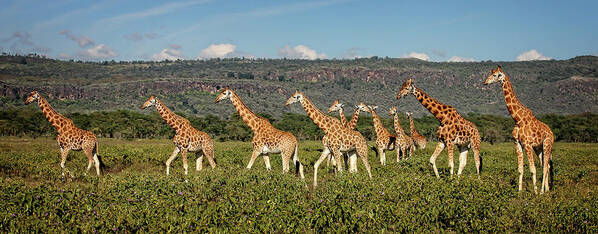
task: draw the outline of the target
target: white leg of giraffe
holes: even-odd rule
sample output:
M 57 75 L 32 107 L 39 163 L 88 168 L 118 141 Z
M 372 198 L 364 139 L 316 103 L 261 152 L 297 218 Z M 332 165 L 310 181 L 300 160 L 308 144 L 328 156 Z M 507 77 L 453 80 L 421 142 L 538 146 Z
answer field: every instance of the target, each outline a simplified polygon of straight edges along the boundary
M 269 158 L 269 154 L 263 154 L 263 159 L 265 163 L 266 168 L 267 170 L 271 170 L 270 160 Z
M 253 150 L 251 158 L 247 166 L 247 169 L 251 169 L 252 166 L 255 160 L 261 153 L 258 149 L 254 147 L 254 150 Z
M 447 143 L 448 162 L 448 164 L 450 168 L 450 173 L 451 177 L 453 176 L 454 172 L 454 144 L 452 143 Z
M 528 157 L 529 167 L 532 178 L 532 180 L 534 188 L 534 192 L 537 194 L 536 175 L 536 169 L 534 161 L 534 151 L 532 147 L 528 145 L 527 144 L 525 150 L 526 152 Z
M 69 148 L 63 149 L 64 148 L 60 148 L 61 150 L 61 161 L 60 165 L 62 169 L 62 177 L 64 177 L 66 172 L 66 174 L 67 174 L 71 174 L 70 173 L 67 168 L 66 170 L 65 164 L 67 157 L 68 154 L 70 150 Z
M 326 158 L 329 153 L 330 155 L 330 149 L 329 151 L 328 147 L 325 147 L 319 159 L 315 162 L 314 167 L 314 180 L 313 184 L 314 188 L 317 187 L 317 174 L 318 168 L 321 162 Z
M 349 157 L 348 159 L 350 163 L 349 164 L 349 172 L 352 173 L 356 173 L 357 171 L 357 154 L 356 152 L 352 152 Z
M 100 174 L 100 163 L 99 158 L 97 154 L 98 153 L 94 154 L 93 158 L 96 170 L 98 177 Z
M 516 152 L 518 163 L 519 180 L 518 181 L 518 191 L 522 191 L 522 186 L 524 170 L 523 165 L 523 152 L 521 144 L 518 142 L 515 143 L 516 147 Z
M 437 156 L 441 153 L 445 146 L 445 144 L 441 142 L 439 142 L 434 152 L 430 158 L 430 160 L 429 160 L 433 167 L 434 172 L 437 178 L 440 178 L 439 175 L 436 165 L 435 161 L 436 161 Z
M 196 160 L 196 171 L 198 171 L 202 170 L 203 164 L 203 157 L 204 157 L 203 153 L 197 153 L 198 156 Z
M 180 149 L 179 148 L 175 146 L 175 148 L 172 154 L 171 153 L 171 157 L 166 161 L 166 174 L 168 177 L 169 173 L 169 170 L 171 162 L 175 159 L 177 155 L 180 151 Z
M 467 156 L 469 149 L 470 148 L 462 147 L 464 148 L 459 151 L 461 151 L 459 157 L 459 164 L 458 175 L 459 177 L 462 173 L 462 172 L 466 165 L 467 160 Z
M 378 153 L 380 157 L 380 162 L 382 166 L 384 166 L 386 161 L 385 153 L 384 149 L 380 146 L 378 146 Z
M 95 161 L 88 161 L 88 164 L 85 174 L 86 176 L 87 174 L 91 168 L 94 162 Z
M 183 149 L 181 153 L 182 155 L 183 162 L 183 166 L 185 173 L 185 175 L 188 175 L 188 170 L 187 155 L 187 151 L 188 153 L 187 149 Z

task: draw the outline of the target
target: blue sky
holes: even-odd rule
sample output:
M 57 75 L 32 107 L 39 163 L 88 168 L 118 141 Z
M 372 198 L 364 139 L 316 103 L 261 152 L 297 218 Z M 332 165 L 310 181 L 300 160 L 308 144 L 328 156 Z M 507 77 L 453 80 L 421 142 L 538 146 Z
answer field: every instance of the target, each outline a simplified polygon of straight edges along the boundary
M 132 60 L 199 59 L 219 57 L 316 58 L 348 58 L 374 56 L 413 57 L 433 61 L 478 61 L 483 60 L 506 61 L 544 59 L 566 59 L 581 55 L 598 55 L 598 1 L 361 1 L 357 0 L 269 1 L 223 1 L 211 0 L 187 1 L 120 1 L 116 0 L 96 1 L 61 0 L 43 1 L 0 1 L 0 25 L 0 50 L 4 52 L 33 53 L 44 54 L 51 58 L 93 60 Z

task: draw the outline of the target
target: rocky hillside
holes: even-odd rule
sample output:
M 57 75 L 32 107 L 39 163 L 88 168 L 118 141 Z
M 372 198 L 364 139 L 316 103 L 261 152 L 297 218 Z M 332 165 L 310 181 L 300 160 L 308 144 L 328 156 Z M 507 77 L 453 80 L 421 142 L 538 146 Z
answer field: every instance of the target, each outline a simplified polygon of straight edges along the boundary
M 204 61 L 128 62 L 108 62 L 97 63 L 53 60 L 36 57 L 0 56 L 0 109 L 21 108 L 28 93 L 35 89 L 45 95 L 52 105 L 60 111 L 79 112 L 125 109 L 140 111 L 139 107 L 148 96 L 155 94 L 174 110 L 188 114 L 203 115 L 211 114 L 226 117 L 235 111 L 229 102 L 213 104 L 219 89 L 228 86 L 236 90 L 250 108 L 258 112 L 278 116 L 285 112 L 304 113 L 299 105 L 284 107 L 285 100 L 297 89 L 303 92 L 322 109 L 326 109 L 337 97 L 345 104 L 349 113 L 359 101 L 380 106 L 384 110 L 395 104 L 401 111 L 412 111 L 420 116 L 428 113 L 412 96 L 397 101 L 395 97 L 401 85 L 408 78 L 414 78 L 416 85 L 442 102 L 454 106 L 463 114 L 472 113 L 508 115 L 499 85 L 484 86 L 483 82 L 490 70 L 500 64 L 509 74 L 521 101 L 538 114 L 554 113 L 567 114 L 586 112 L 598 113 L 598 57 L 586 56 L 557 61 L 448 63 L 428 62 L 412 59 L 373 58 L 350 60 L 318 60 L 314 61 L 277 59 L 216 59 Z

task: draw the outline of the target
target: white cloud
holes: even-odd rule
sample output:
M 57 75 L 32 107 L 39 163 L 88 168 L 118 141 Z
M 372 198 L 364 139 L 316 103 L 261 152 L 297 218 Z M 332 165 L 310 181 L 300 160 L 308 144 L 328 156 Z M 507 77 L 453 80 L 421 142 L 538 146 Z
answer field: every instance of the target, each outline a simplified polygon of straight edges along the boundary
M 286 45 L 286 46 L 279 49 L 278 55 L 281 57 L 293 59 L 306 59 L 310 60 L 321 59 L 326 59 L 327 55 L 324 53 L 319 53 L 319 54 L 314 50 L 304 45 L 298 45 L 292 48 L 288 45 Z
M 184 60 L 185 58 L 181 51 L 175 48 L 165 48 L 161 52 L 152 55 L 152 60 L 156 61 L 169 60 L 173 61 L 179 59 Z M 181 46 L 177 47 L 180 48 L 180 47 Z
M 96 46 L 85 50 L 79 51 L 78 54 L 79 56 L 85 59 L 97 60 L 98 59 L 106 59 L 111 58 L 117 56 L 117 55 L 112 49 L 107 46 L 106 47 L 104 44 L 100 44 Z
M 517 56 L 516 59 L 518 61 L 523 61 L 542 60 L 551 60 L 552 58 L 545 56 L 538 52 L 537 50 L 533 49 L 528 51 L 527 51 Z
M 69 30 L 64 30 L 59 33 L 63 35 L 64 35 L 69 39 L 73 41 L 77 42 L 80 47 L 83 48 L 89 45 L 95 45 L 95 42 L 90 38 L 86 36 L 77 36 L 74 34 Z
M 429 61 L 430 58 L 427 54 L 423 53 L 412 52 L 408 54 L 404 54 L 400 57 L 405 58 L 415 58 L 426 61 Z
M 206 48 L 201 51 L 197 57 L 197 59 L 223 58 L 228 57 L 235 57 L 236 53 L 235 54 L 236 46 L 231 44 L 225 43 L 222 44 L 212 44 Z
M 472 58 L 468 58 L 456 56 L 453 56 L 446 61 L 451 62 L 475 62 L 476 60 Z

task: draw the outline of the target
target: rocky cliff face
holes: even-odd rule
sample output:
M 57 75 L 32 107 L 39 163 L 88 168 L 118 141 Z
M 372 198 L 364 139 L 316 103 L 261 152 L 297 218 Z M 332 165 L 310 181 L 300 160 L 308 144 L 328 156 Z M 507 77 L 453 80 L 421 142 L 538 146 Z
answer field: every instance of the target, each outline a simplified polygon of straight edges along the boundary
M 20 108 L 29 92 L 35 89 L 42 93 L 58 110 L 84 112 L 100 110 L 136 109 L 149 95 L 158 94 L 169 106 L 178 111 L 195 114 L 211 114 L 227 116 L 233 112 L 230 106 L 213 104 L 213 100 L 221 88 L 228 86 L 236 90 L 250 107 L 256 111 L 277 116 L 285 112 L 303 113 L 299 107 L 284 108 L 284 102 L 295 89 L 301 90 L 322 109 L 326 109 L 337 98 L 346 104 L 348 114 L 360 100 L 386 109 L 392 106 L 426 115 L 426 110 L 411 97 L 395 100 L 396 93 L 406 78 L 414 78 L 416 85 L 440 101 L 454 106 L 462 113 L 507 114 L 499 85 L 484 86 L 483 81 L 495 63 L 435 63 L 395 59 L 331 61 L 275 60 L 239 60 L 189 61 L 178 63 L 105 64 L 65 62 L 53 60 L 32 59 L 25 65 L 13 61 L 21 61 L 0 56 L 0 108 Z M 598 112 L 598 80 L 597 76 L 598 61 L 597 57 L 585 57 L 565 61 L 521 62 L 503 63 L 503 68 L 509 71 L 517 93 L 521 100 L 537 114 L 560 113 Z

